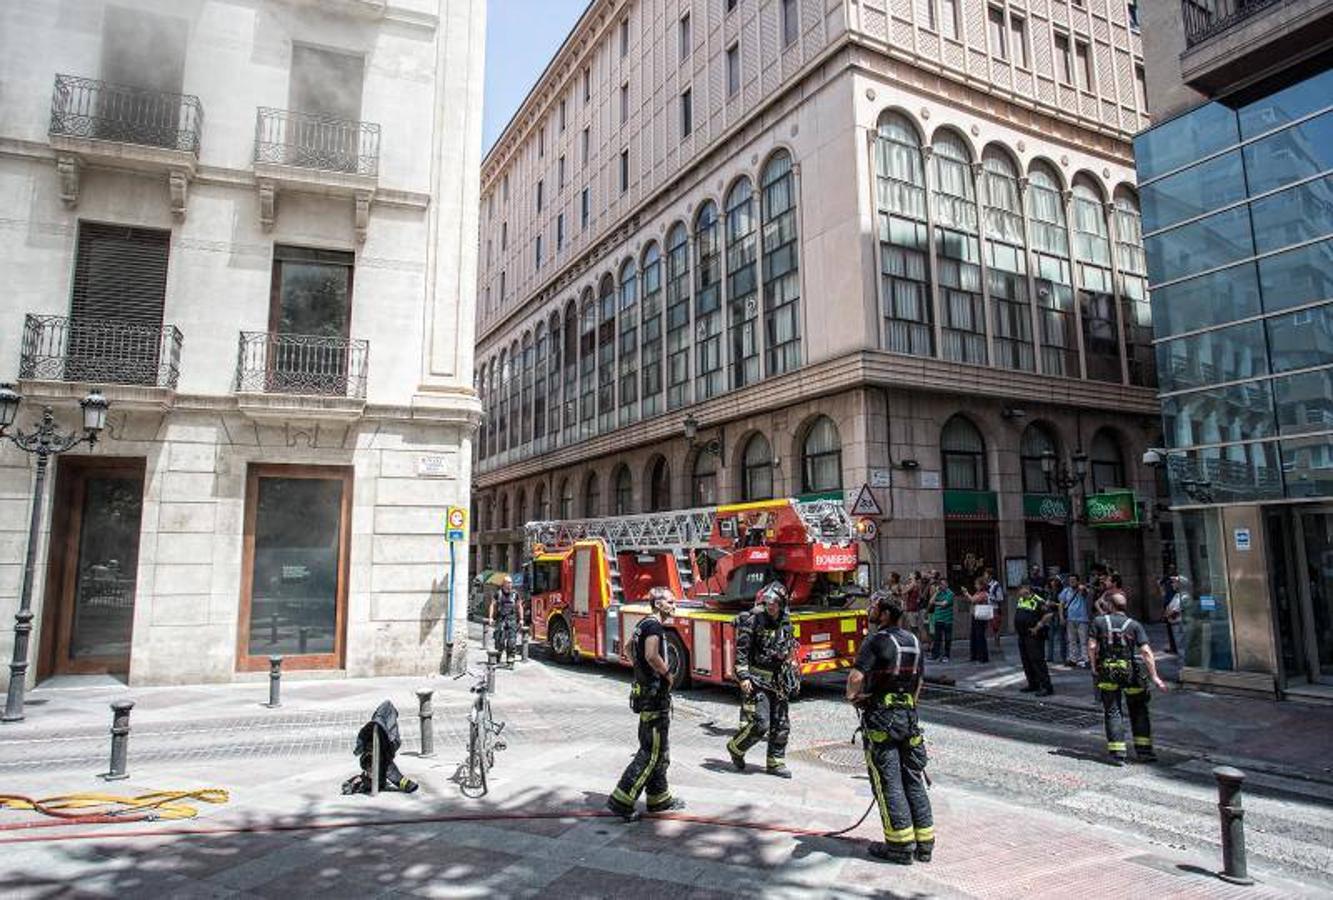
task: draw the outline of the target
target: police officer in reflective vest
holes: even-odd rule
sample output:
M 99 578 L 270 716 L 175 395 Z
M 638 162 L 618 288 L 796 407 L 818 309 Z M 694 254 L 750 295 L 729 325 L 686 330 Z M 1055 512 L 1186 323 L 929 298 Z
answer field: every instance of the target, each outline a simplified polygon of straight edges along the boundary
M 1022 583 L 1015 606 L 1014 625 L 1019 644 L 1020 657 L 1028 685 L 1021 692 L 1034 693 L 1038 696 L 1048 696 L 1054 693 L 1045 654 L 1047 629 L 1054 616 L 1046 600 L 1034 592 L 1029 583 Z
M 746 768 L 745 753 L 767 736 L 766 772 L 779 777 L 790 778 L 791 773 L 784 761 L 790 729 L 789 700 L 799 686 L 799 679 L 795 674 L 796 643 L 790 619 L 787 615 L 788 594 L 782 583 L 774 581 L 758 592 L 765 608 L 752 616 L 750 627 L 737 632 L 734 673 L 745 698 L 754 700 L 754 715 L 727 745 L 733 765 L 742 772 Z
M 650 591 L 652 613 L 642 619 L 636 627 L 631 640 L 634 677 L 630 697 L 630 709 L 638 714 L 638 750 L 621 777 L 607 802 L 607 808 L 629 821 L 637 816 L 635 809 L 638 797 L 647 788 L 647 811 L 658 812 L 684 808 L 684 802 L 673 798 L 668 787 L 667 772 L 669 765 L 669 729 L 671 713 L 671 679 L 667 656 L 667 637 L 663 622 L 674 613 L 675 601 L 668 589 L 657 587 Z
M 918 637 L 901 627 L 903 610 L 898 600 L 881 591 L 872 598 L 867 615 L 878 628 L 863 641 L 847 683 L 846 698 L 861 710 L 864 748 L 871 783 L 880 811 L 885 841 L 871 844 L 868 852 L 875 857 L 901 865 L 930 861 L 935 841 L 931 804 L 927 792 L 924 769 L 927 761 L 924 739 L 917 720 L 917 703 L 922 685 L 924 662 Z
M 514 589 L 512 579 L 507 575 L 503 580 L 500 589 L 490 602 L 487 622 L 492 625 L 493 645 L 499 652 L 505 655 L 507 662 L 511 663 L 517 653 L 517 642 L 520 624 L 523 617 L 522 600 Z
M 1159 675 L 1146 630 L 1143 625 L 1125 614 L 1127 602 L 1123 593 L 1113 590 L 1104 597 L 1113 611 L 1096 617 L 1091 627 L 1088 643 L 1089 664 L 1103 703 L 1107 747 L 1113 765 L 1123 766 L 1128 756 L 1124 735 L 1124 714 L 1123 705 L 1127 705 L 1136 756 L 1142 762 L 1156 762 L 1152 744 L 1149 710 L 1149 679 L 1160 690 L 1168 690 Z

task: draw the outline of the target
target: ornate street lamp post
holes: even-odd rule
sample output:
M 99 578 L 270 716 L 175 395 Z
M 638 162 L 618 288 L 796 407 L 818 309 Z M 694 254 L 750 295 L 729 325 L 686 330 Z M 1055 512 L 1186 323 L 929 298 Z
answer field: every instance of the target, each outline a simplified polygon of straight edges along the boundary
M 1049 488 L 1053 493 L 1057 490 L 1065 496 L 1067 502 L 1066 519 L 1067 549 L 1069 556 L 1070 571 L 1077 571 L 1077 556 L 1074 537 L 1074 501 L 1073 492 L 1076 487 L 1083 494 L 1088 466 L 1088 455 L 1078 448 L 1072 456 L 1072 469 L 1064 464 L 1058 462 L 1054 451 L 1048 449 L 1041 455 L 1041 467 Z
M 4 713 L 0 721 L 13 722 L 23 720 L 30 634 L 32 629 L 31 599 L 41 520 L 42 502 L 49 458 L 85 443 L 93 447 L 105 425 L 109 403 L 99 389 L 93 388 L 80 403 L 83 417 L 83 434 L 62 435 L 56 429 L 52 407 L 45 406 L 40 420 L 31 432 L 8 431 L 15 421 L 22 398 L 11 384 L 0 384 L 0 437 L 7 437 L 22 450 L 36 455 L 36 478 L 31 510 L 27 549 L 18 611 L 16 617 L 13 657 Z

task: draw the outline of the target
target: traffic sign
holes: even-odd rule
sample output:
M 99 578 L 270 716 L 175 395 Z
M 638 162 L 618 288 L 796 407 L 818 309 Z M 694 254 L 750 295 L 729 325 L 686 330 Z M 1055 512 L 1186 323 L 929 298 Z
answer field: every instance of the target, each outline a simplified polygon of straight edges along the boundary
M 878 526 L 874 519 L 866 517 L 858 519 L 855 525 L 855 529 L 859 539 L 865 542 L 870 542 L 876 539 L 878 535 Z
M 446 539 L 450 542 L 463 542 L 467 540 L 466 530 L 467 518 L 467 510 L 460 506 L 448 506 L 446 517 L 447 530 Z
M 863 483 L 849 511 L 851 516 L 870 516 L 879 517 L 883 515 L 882 509 L 874 496 L 868 483 Z

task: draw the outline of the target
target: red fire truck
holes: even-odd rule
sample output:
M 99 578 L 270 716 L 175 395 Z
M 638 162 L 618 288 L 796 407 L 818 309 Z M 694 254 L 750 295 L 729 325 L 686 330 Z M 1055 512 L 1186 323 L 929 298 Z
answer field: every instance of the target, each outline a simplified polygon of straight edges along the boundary
M 751 608 L 758 589 L 777 577 L 791 593 L 791 617 L 798 644 L 798 660 L 803 676 L 850 667 L 866 630 L 866 610 L 851 606 L 864 593 L 853 583 L 859 557 L 852 523 L 840 501 L 776 500 L 612 518 L 534 522 L 525 525 L 530 571 L 530 606 L 534 639 L 546 642 L 557 661 L 593 659 L 629 666 L 629 640 L 638 622 L 649 613 L 648 590 L 667 586 L 679 600 L 674 617 L 667 624 L 667 654 L 676 688 L 693 682 L 732 683 L 735 652 L 735 622 L 740 613 Z

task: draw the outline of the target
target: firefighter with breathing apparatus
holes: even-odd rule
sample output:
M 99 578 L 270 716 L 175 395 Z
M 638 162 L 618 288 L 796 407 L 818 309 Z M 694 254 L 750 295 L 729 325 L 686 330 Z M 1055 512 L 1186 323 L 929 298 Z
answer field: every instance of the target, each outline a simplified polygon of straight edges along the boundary
M 1127 704 L 1136 757 L 1141 762 L 1155 762 L 1149 712 L 1149 680 L 1162 692 L 1168 689 L 1159 675 L 1146 630 L 1141 623 L 1126 615 L 1127 600 L 1123 593 L 1113 590 L 1104 596 L 1112 611 L 1094 618 L 1088 641 L 1089 664 L 1102 700 L 1108 752 L 1113 765 L 1122 766 L 1128 757 L 1124 734 L 1124 708 Z
M 784 761 L 790 729 L 789 700 L 799 692 L 799 676 L 795 665 L 797 644 L 790 619 L 787 614 L 788 592 L 780 582 L 774 581 L 764 587 L 757 598 L 763 601 L 763 610 L 752 614 L 748 628 L 737 631 L 735 675 L 743 694 L 743 703 L 753 698 L 755 713 L 727 745 L 732 762 L 738 770 L 745 771 L 745 752 L 767 737 L 766 772 L 779 777 L 790 778 L 791 773 Z

